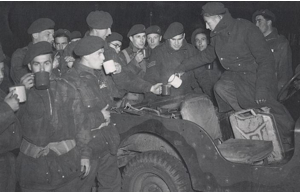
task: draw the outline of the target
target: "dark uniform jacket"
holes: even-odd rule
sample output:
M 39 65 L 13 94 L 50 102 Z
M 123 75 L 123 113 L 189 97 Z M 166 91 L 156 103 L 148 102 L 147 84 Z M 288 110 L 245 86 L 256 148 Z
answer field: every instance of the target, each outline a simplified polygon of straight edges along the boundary
M 279 35 L 276 28 L 273 28 L 273 31 L 268 35 L 265 38 L 274 56 L 275 60 L 275 70 L 278 82 L 278 92 L 280 91 L 282 87 L 286 84 L 288 80 L 290 80 L 293 75 L 292 66 L 292 52 L 288 41 L 283 35 Z
M 69 82 L 73 84 L 79 92 L 84 106 L 84 113 L 88 116 L 89 126 L 92 135 L 92 139 L 88 145 L 93 149 L 93 157 L 98 158 L 104 155 L 104 153 L 110 152 L 112 154 L 116 154 L 120 139 L 119 138 L 119 134 L 116 129 L 111 123 L 110 125 L 97 130 L 91 130 L 97 128 L 103 123 L 105 123 L 105 120 L 101 111 L 107 104 L 110 106 L 108 109 L 114 106 L 113 96 L 112 91 L 114 91 L 112 85 L 107 82 L 107 78 L 105 78 L 105 75 L 102 70 L 95 70 L 78 63 L 73 68 L 68 71 L 64 77 Z
M 230 14 L 227 12 L 211 34 L 211 45 L 205 50 L 193 57 L 183 62 L 175 71 L 186 71 L 213 61 L 217 56 L 225 71 L 221 77 L 221 79 L 234 81 L 238 102 L 241 107 L 245 109 L 252 108 L 258 108 L 264 106 L 268 106 L 275 117 L 277 125 L 279 128 L 280 134 L 287 136 L 291 134 L 290 130 L 294 127 L 294 122 L 292 118 L 286 110 L 283 105 L 277 102 L 276 98 L 278 85 L 275 73 L 274 58 L 270 49 L 259 29 L 252 22 L 242 19 L 233 19 Z M 231 109 L 229 105 L 222 100 L 221 98 L 217 97 L 218 106 L 221 113 Z M 263 105 L 258 105 L 255 101 L 258 95 L 267 99 L 267 102 Z
M 14 112 L 9 105 L 5 102 L 4 103 L 4 99 L 7 94 L 5 93 L 0 89 L 0 154 L 2 154 L 10 151 L 14 149 L 19 148 L 21 140 L 21 128 L 20 123 Z
M 178 51 L 171 48 L 168 42 L 161 44 L 151 51 L 153 52 L 150 57 L 149 62 L 145 76 L 145 80 L 146 80 L 152 83 L 160 83 L 167 84 L 170 76 L 175 73 L 175 69 L 180 65 L 183 60 L 188 58 L 198 53 L 198 51 L 190 44 L 188 44 L 185 39 L 182 46 Z M 192 85 L 195 81 L 194 77 L 193 72 L 188 72 L 181 77 L 183 81 L 181 86 L 177 89 L 172 87 L 171 90 L 171 96 L 176 96 L 185 94 L 192 91 Z
M 38 90 L 34 87 L 29 90 L 27 94 L 27 100 L 20 110 L 20 119 L 23 129 L 23 139 L 22 144 L 26 141 L 38 147 L 46 147 L 49 143 L 66 141 L 67 140 L 75 140 L 76 146 L 64 154 L 59 155 L 50 149 L 47 155 L 42 155 L 36 158 L 24 153 L 20 153 L 17 160 L 18 164 L 17 170 L 19 171 L 20 182 L 21 188 L 28 188 L 46 190 L 52 190 L 77 177 L 81 174 L 80 169 L 80 159 L 89 159 L 92 153 L 91 149 L 87 145 L 91 138 L 88 123 L 83 112 L 83 106 L 79 95 L 74 86 L 61 79 L 57 79 L 50 80 L 50 88 L 45 90 Z
M 20 79 L 26 74 L 31 72 L 29 70 L 27 66 L 28 65 L 23 65 L 23 61 L 28 50 L 28 46 L 25 47 L 21 48 L 20 48 L 15 51 L 12 56 L 11 60 L 11 64 L 10 75 L 12 79 L 15 83 L 16 84 L 20 83 Z

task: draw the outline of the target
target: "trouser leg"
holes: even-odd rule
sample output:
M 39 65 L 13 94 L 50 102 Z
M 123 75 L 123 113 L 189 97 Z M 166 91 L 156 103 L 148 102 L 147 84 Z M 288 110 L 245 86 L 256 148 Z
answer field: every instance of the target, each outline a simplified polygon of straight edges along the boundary
M 218 80 L 214 87 L 215 94 L 218 96 L 226 103 L 235 111 L 239 111 L 242 110 L 238 102 L 236 94 L 236 89 L 233 81 L 227 80 Z M 220 104 L 218 100 L 218 105 Z
M 101 192 L 120 192 L 121 190 L 121 177 L 120 172 L 118 168 L 117 161 L 117 157 L 116 155 L 112 155 L 109 153 L 99 159 L 98 171 L 97 175 L 98 187 L 98 191 Z
M 0 191 L 11 192 L 15 192 L 16 184 L 15 165 L 15 156 L 11 153 L 8 152 L 0 155 Z

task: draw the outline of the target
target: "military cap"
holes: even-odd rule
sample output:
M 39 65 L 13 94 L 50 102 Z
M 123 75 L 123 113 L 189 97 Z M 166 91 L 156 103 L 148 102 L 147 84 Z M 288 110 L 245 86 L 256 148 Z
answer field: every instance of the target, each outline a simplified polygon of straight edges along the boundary
M 108 12 L 100 11 L 97 10 L 92 12 L 87 16 L 86 21 L 89 27 L 93 28 L 94 29 L 107 29 L 112 27 L 113 21 L 112 17 Z
M 269 19 L 274 23 L 276 19 L 276 16 L 271 11 L 267 9 L 262 9 L 264 10 L 258 10 L 255 12 L 254 13 L 252 16 L 252 20 L 255 24 L 255 20 L 256 16 L 261 15 L 267 19 Z
M 137 24 L 133 26 L 132 26 L 127 35 L 127 37 L 129 37 L 139 33 L 145 33 L 145 26 L 142 24 Z
M 62 36 L 65 36 L 69 39 L 71 39 L 71 34 L 69 30 L 65 29 L 58 29 L 58 30 L 54 32 L 54 38 Z
M 123 38 L 124 37 L 120 34 L 116 32 L 112 32 L 112 34 L 107 37 L 106 40 L 109 44 L 111 42 L 114 41 L 118 41 L 122 42 Z
M 209 38 L 209 31 L 207 29 L 201 28 L 197 28 L 197 29 L 193 31 L 191 39 L 191 42 L 195 47 L 196 45 L 195 39 L 196 35 L 201 34 L 205 34 L 208 40 Z
M 225 14 L 228 9 L 223 6 L 225 5 L 219 2 L 208 2 L 210 3 L 206 3 L 203 7 L 202 5 L 202 15 L 207 13 L 208 14 L 212 16 L 214 15 Z
M 38 19 L 31 24 L 27 31 L 28 33 L 29 34 L 38 33 L 45 30 L 50 29 L 54 29 L 55 23 L 51 19 L 45 18 L 41 18 L 39 19 Z
M 183 33 L 184 33 L 184 28 L 182 24 L 178 22 L 174 22 L 172 23 L 171 23 L 164 34 L 163 38 L 166 39 L 170 39 L 177 35 L 179 35 Z
M 145 32 L 146 32 L 146 35 L 156 33 L 154 34 L 158 34 L 161 35 L 161 31 L 160 27 L 156 25 L 151 25 L 153 26 L 148 27 Z
M 49 42 L 43 41 L 33 44 L 31 44 L 28 46 L 28 50 L 25 56 L 24 60 L 23 65 L 27 65 L 28 64 L 37 56 L 51 53 L 51 54 L 53 53 L 52 46 Z
M 83 56 L 88 55 L 95 52 L 96 51 L 104 47 L 105 43 L 105 41 L 99 37 L 93 36 L 87 36 L 78 41 L 78 42 L 74 49 L 74 53 L 79 56 Z
M 82 36 L 81 32 L 79 31 L 73 31 L 71 34 L 71 39 L 81 38 Z
M 0 62 L 3 62 L 5 58 L 4 54 L 1 43 L 0 46 Z

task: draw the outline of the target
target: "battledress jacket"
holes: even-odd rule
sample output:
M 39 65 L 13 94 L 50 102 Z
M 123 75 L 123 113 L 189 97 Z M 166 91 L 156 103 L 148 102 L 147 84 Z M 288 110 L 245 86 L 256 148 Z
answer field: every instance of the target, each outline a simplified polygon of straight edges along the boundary
M 83 65 L 77 62 L 73 67 L 73 68 L 68 71 L 64 77 L 66 80 L 74 85 L 80 94 L 81 99 L 84 107 L 84 112 L 88 117 L 88 119 L 92 137 L 92 139 L 89 143 L 89 145 L 92 149 L 93 153 L 93 158 L 98 158 L 102 156 L 106 153 L 110 153 L 116 155 L 118 146 L 120 141 L 119 134 L 115 126 L 111 123 L 107 126 L 100 129 L 96 129 L 103 123 L 107 120 L 105 120 L 101 111 L 104 108 L 109 104 L 109 109 L 114 106 L 112 92 L 114 88 L 107 80 L 102 70 L 95 70 Z
M 157 83 L 161 82 L 166 85 L 170 76 L 174 74 L 175 70 L 181 63 L 185 59 L 197 54 L 198 52 L 194 47 L 194 46 L 186 42 L 186 40 L 183 40 L 183 45 L 179 50 L 175 50 L 171 48 L 168 42 L 161 44 L 154 49 L 152 51 L 149 61 L 144 79 L 152 83 Z M 178 88 L 171 88 L 171 96 L 175 96 L 182 95 L 187 93 L 192 92 L 192 85 L 196 82 L 193 72 L 188 72 L 181 77 L 183 81 L 181 86 Z
M 292 52 L 288 41 L 283 35 L 279 35 L 277 29 L 273 27 L 273 31 L 268 35 L 265 38 L 274 56 L 275 60 L 275 69 L 278 82 L 278 92 L 280 91 L 283 86 L 287 83 L 287 81 L 291 79 L 293 75 L 292 66 Z
M 0 155 L 4 153 L 8 152 L 14 149 L 19 148 L 21 141 L 21 126 L 19 121 L 13 110 L 11 108 L 5 101 L 4 103 L 4 99 L 7 94 L 5 93 L 0 89 Z
M 231 13 L 226 12 L 223 18 L 211 33 L 211 46 L 208 46 L 206 50 L 200 52 L 195 56 L 183 62 L 176 70 L 177 72 L 182 71 L 187 71 L 205 64 L 211 62 L 218 57 L 221 64 L 225 70 L 221 76 L 221 80 L 228 80 L 233 81 L 235 85 L 238 102 L 241 107 L 245 109 L 252 108 L 258 108 L 264 106 L 270 107 L 276 121 L 281 136 L 290 136 L 291 132 L 290 130 L 293 129 L 294 121 L 287 111 L 284 106 L 279 103 L 276 99 L 278 85 L 275 73 L 274 58 L 271 51 L 262 34 L 256 26 L 249 21 L 242 19 L 233 19 L 230 14 Z M 218 103 L 219 111 L 224 112 L 231 110 L 230 106 L 217 96 L 216 98 Z M 262 105 L 258 105 L 255 100 L 257 94 L 262 94 L 267 96 L 267 102 Z
M 27 66 L 28 65 L 23 65 L 23 61 L 28 50 L 28 47 L 32 42 L 27 46 L 22 48 L 17 49 L 12 55 L 11 62 L 10 75 L 12 79 L 15 83 L 16 84 L 20 83 L 20 79 L 26 74 L 31 72 L 29 70 Z
M 59 78 L 55 78 L 50 81 L 50 88 L 45 90 L 38 90 L 34 87 L 27 92 L 27 100 L 20 110 L 20 119 L 22 126 L 23 140 L 22 142 L 26 141 L 39 147 L 45 147 L 50 143 L 68 140 L 75 140 L 76 146 L 67 152 L 59 155 L 50 149 L 48 154 L 35 158 L 20 152 L 17 161 L 17 167 L 20 185 L 23 188 L 27 188 L 43 190 L 52 190 L 63 185 L 81 174 L 80 159 L 90 159 L 92 153 L 90 148 L 87 145 L 91 138 L 88 122 L 85 117 L 82 104 L 78 93 L 75 88 L 64 80 Z

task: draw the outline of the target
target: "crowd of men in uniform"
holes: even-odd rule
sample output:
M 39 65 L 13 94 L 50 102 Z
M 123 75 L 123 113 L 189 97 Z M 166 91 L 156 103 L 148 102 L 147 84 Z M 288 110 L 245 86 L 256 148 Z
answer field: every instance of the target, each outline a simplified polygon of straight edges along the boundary
M 55 23 L 51 19 L 41 18 L 33 22 L 28 29 L 28 34 L 33 37 L 28 46 L 18 49 L 13 53 L 10 64 L 10 74 L 4 73 L 6 58 L 1 49 L 0 58 L 0 84 L 4 78 L 4 74 L 9 75 L 15 84 L 25 86 L 27 98 L 25 103 L 19 104 L 16 93 L 1 90 L 0 125 L 1 160 L 0 175 L 0 191 L 15 191 L 16 181 L 19 183 L 21 190 L 27 192 L 58 191 L 89 191 L 96 186 L 100 192 L 112 191 L 116 192 L 121 190 L 121 178 L 117 163 L 117 151 L 120 140 L 118 132 L 110 117 L 110 107 L 119 107 L 125 103 L 136 104 L 148 99 L 154 100 L 162 98 L 162 85 L 168 84 L 169 77 L 173 74 L 180 74 L 183 82 L 179 88 L 172 88 L 170 98 L 189 93 L 207 94 L 220 112 L 237 111 L 249 108 L 269 107 L 275 118 L 281 139 L 287 151 L 292 147 L 292 133 L 294 122 L 285 107 L 277 101 L 277 94 L 293 74 L 290 47 L 286 38 L 278 33 L 274 27 L 275 15 L 268 10 L 259 10 L 253 14 L 253 23 L 243 19 L 234 19 L 222 3 L 213 2 L 205 4 L 202 8 L 202 14 L 208 30 L 199 28 L 194 31 L 190 43 L 186 41 L 184 25 L 178 22 L 171 23 L 163 34 L 159 26 L 154 25 L 147 28 L 142 24 L 133 25 L 126 36 L 130 39 L 130 45 L 122 50 L 123 35 L 111 31 L 113 19 L 109 13 L 102 11 L 93 11 L 87 16 L 86 20 L 90 30 L 83 36 L 77 31 L 71 33 L 65 29 L 54 31 Z M 35 88 L 35 74 L 42 71 L 50 72 L 50 85 L 44 89 Z M 116 70 L 113 74 L 106 74 L 102 69 L 103 61 L 113 60 Z M 220 138 L 220 132 L 216 135 L 211 135 L 214 140 Z M 209 125 L 206 130 L 212 129 Z

